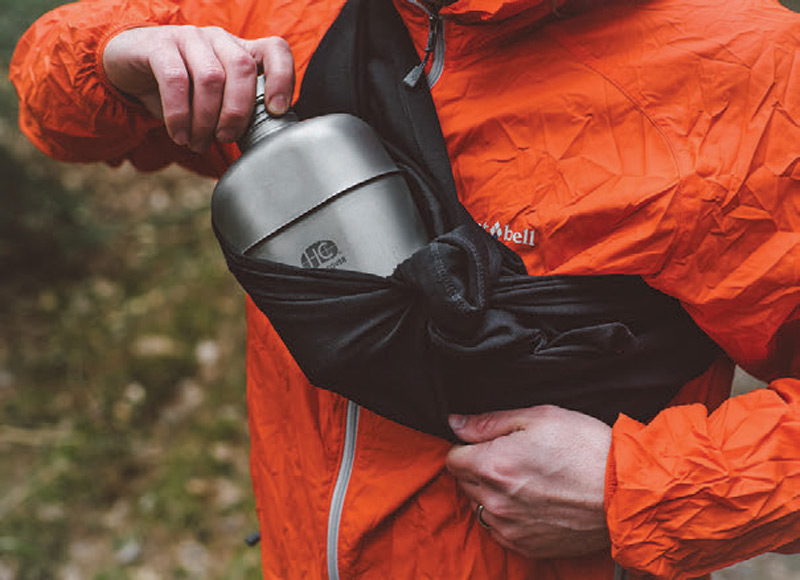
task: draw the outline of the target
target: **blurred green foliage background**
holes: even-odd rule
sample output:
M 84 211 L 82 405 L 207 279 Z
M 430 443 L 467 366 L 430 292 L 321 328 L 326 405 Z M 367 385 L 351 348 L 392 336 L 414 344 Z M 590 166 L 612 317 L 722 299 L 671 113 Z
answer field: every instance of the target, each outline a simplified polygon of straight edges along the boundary
M 244 337 L 243 296 L 226 269 L 210 227 L 208 202 L 213 183 L 174 168 L 154 175 L 140 175 L 126 165 L 115 170 L 101 165 L 67 165 L 50 160 L 34 149 L 18 131 L 16 96 L 7 76 L 11 53 L 22 32 L 43 12 L 61 3 L 55 0 L 0 0 L 0 391 L 0 580 L 214 578 L 258 578 L 258 549 L 246 547 L 242 539 L 257 527 L 248 474 L 248 448 L 244 390 Z

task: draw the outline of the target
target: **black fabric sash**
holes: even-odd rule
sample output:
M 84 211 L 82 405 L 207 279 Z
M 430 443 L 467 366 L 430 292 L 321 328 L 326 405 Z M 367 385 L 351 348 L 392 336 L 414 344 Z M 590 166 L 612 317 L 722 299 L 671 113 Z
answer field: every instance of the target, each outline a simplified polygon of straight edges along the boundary
M 456 440 L 446 421 L 448 413 L 473 413 L 551 403 L 587 413 L 611 424 L 620 412 L 646 422 L 665 406 L 684 383 L 702 373 L 720 352 L 675 300 L 649 287 L 638 276 L 530 277 L 518 256 L 479 227 L 459 203 L 437 115 L 425 83 L 412 90 L 401 83 L 405 74 L 420 62 L 403 23 L 390 0 L 349 0 L 317 49 L 305 76 L 296 110 L 302 118 L 345 111 L 365 119 L 380 135 L 394 159 L 403 169 L 434 240 L 385 278 L 353 271 L 296 268 L 238 254 L 217 234 L 231 270 L 258 307 L 265 313 L 312 384 L 336 392 L 385 417 L 430 434 Z

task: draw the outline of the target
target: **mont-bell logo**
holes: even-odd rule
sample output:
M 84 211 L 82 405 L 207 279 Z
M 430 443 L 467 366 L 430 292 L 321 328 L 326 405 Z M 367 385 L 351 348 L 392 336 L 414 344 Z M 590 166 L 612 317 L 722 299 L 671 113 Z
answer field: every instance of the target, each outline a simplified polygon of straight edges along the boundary
M 535 247 L 535 230 L 531 229 L 525 229 L 521 231 L 515 230 L 506 225 L 502 225 L 497 221 L 491 226 L 486 222 L 482 223 L 482 227 L 498 240 L 511 243 L 525 245 Z
M 338 246 L 331 240 L 319 240 L 306 248 L 301 255 L 301 263 L 304 268 L 336 268 L 346 262 L 346 257 L 340 254 Z

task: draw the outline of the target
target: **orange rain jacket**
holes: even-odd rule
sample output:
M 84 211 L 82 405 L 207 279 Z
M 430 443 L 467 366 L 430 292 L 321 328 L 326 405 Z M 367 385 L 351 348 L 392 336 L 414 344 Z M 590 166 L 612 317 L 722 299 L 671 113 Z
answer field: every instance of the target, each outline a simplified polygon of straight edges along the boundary
M 522 256 L 531 274 L 638 274 L 659 289 L 680 299 L 696 320 L 738 364 L 771 383 L 769 388 L 727 401 L 733 363 L 726 357 L 682 390 L 673 406 L 645 426 L 623 416 L 616 421 L 607 472 L 606 508 L 615 559 L 629 569 L 668 578 L 688 578 L 782 546 L 800 537 L 800 380 L 798 349 L 800 289 L 800 51 L 800 17 L 774 0 L 667 0 L 606 2 L 572 18 L 549 20 L 554 0 L 460 0 L 441 11 L 445 27 L 429 76 L 461 199 L 472 214 Z M 394 424 L 326 392 L 309 386 L 265 318 L 249 303 L 248 398 L 252 439 L 252 475 L 261 523 L 264 578 L 421 579 L 609 579 L 614 571 L 609 554 L 571 560 L 528 561 L 501 548 L 480 528 L 452 478 L 442 468 L 449 444 Z M 99 63 L 106 40 L 125 28 L 154 24 L 217 25 L 243 37 L 284 35 L 294 51 L 300 81 L 310 56 L 344 0 L 88 0 L 60 8 L 39 20 L 19 42 L 10 72 L 21 99 L 21 128 L 40 149 L 61 160 L 119 162 L 126 158 L 145 171 L 173 162 L 218 177 L 237 155 L 233 148 L 216 146 L 201 157 L 171 143 L 160 123 L 112 90 Z M 428 17 L 416 0 L 394 0 L 422 54 L 427 35 Z

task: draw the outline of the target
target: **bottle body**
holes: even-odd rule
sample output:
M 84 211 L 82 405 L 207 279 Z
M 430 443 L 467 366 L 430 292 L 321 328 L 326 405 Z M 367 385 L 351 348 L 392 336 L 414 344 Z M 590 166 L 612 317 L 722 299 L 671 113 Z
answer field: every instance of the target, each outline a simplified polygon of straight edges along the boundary
M 218 231 L 240 253 L 300 267 L 347 269 L 388 276 L 397 265 L 428 242 L 428 236 L 404 178 L 372 129 L 353 115 L 331 114 L 300 122 L 288 123 L 252 144 L 216 185 L 212 201 L 212 218 Z

